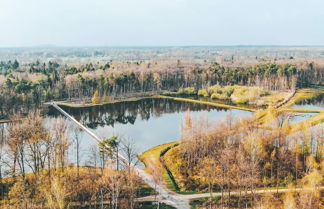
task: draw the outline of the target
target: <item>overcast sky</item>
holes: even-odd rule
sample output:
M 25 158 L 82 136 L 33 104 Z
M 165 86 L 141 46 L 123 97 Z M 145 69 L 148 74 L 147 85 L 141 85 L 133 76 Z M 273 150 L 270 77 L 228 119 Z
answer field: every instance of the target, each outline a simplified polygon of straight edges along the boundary
M 38 46 L 45 45 L 68 46 L 170 46 L 203 45 L 324 45 L 324 0 L 0 0 L 0 47 Z

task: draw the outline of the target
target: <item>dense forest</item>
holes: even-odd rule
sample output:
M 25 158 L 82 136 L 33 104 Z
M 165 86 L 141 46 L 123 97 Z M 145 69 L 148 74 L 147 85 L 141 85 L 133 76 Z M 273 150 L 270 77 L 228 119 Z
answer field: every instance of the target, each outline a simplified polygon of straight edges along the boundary
M 187 61 L 178 60 L 174 62 L 131 62 L 115 63 L 111 62 L 100 64 L 95 64 L 91 63 L 82 65 L 63 65 L 53 61 L 46 63 L 42 63 L 38 61 L 25 64 L 21 64 L 16 60 L 5 62 L 0 62 L 0 94 L 1 98 L 0 103 L 0 118 L 7 118 L 14 113 L 27 113 L 29 109 L 42 106 L 45 101 L 58 100 L 68 100 L 75 99 L 80 101 L 89 102 L 95 93 L 98 98 L 95 102 L 100 102 L 136 93 L 170 91 L 176 91 L 180 88 L 192 87 L 197 90 L 217 84 L 221 86 L 239 84 L 237 85 L 258 86 L 273 90 L 288 90 L 311 85 L 322 85 L 324 80 L 324 69 L 313 63 L 301 65 L 267 63 L 255 65 L 247 67 L 226 67 L 214 62 L 195 63 Z

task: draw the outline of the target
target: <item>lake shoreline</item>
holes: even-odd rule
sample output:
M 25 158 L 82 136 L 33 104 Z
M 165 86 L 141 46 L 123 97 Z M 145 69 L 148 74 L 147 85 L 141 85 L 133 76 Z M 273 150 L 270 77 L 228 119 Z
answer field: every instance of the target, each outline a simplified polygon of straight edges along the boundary
M 118 103 L 127 102 L 139 101 L 145 99 L 155 98 L 168 99 L 185 102 L 194 103 L 213 106 L 222 108 L 231 109 L 236 109 L 245 111 L 254 112 L 259 111 L 253 106 L 249 107 L 249 106 L 245 107 L 229 104 L 225 104 L 215 101 L 216 102 L 210 101 L 205 101 L 196 99 L 181 97 L 172 96 L 164 95 L 163 93 L 153 92 L 149 92 L 151 93 L 144 94 L 137 96 L 121 98 L 115 99 L 111 101 L 98 103 L 99 104 L 93 104 L 89 102 L 87 103 L 83 103 L 79 100 L 72 101 L 67 100 L 63 101 L 57 101 L 56 104 L 63 107 L 76 108 L 85 108 L 101 106 Z M 309 109 L 297 109 L 290 107 L 295 103 L 303 99 L 307 98 L 311 98 L 323 92 L 322 90 L 312 89 L 299 89 L 287 102 L 280 107 L 275 109 L 280 109 L 283 111 L 291 112 L 308 113 L 320 113 L 324 112 L 323 110 Z M 8 123 L 23 119 L 24 118 L 20 118 L 15 120 L 7 119 L 0 119 L 0 123 Z M 51 105 L 48 101 L 45 105 Z M 299 95 L 302 93 L 304 95 Z M 307 93 L 308 97 L 305 95 Z

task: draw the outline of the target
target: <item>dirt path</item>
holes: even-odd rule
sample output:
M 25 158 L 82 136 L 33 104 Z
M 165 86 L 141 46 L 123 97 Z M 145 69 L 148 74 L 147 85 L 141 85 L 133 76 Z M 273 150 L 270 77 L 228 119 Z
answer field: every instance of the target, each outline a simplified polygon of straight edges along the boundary
M 144 182 L 153 188 L 155 188 L 159 195 L 158 198 L 160 201 L 170 205 L 179 209 L 190 209 L 189 200 L 186 196 L 174 193 L 174 192 L 168 190 L 165 186 L 160 184 L 156 185 L 156 184 L 152 178 L 151 176 L 141 169 L 135 167 L 137 173 L 141 178 Z
M 278 108 L 285 104 L 292 98 L 293 98 L 296 93 L 296 90 L 292 90 L 294 91 L 290 93 L 287 97 L 288 98 L 286 98 L 281 102 L 279 104 L 275 105 L 275 108 Z

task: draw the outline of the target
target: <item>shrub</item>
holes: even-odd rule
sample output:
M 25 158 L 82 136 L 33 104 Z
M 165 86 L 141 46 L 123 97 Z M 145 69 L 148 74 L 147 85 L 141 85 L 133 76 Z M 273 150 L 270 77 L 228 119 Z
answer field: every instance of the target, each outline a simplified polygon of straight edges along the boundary
M 245 98 L 240 98 L 236 100 L 235 103 L 240 104 L 248 104 L 249 100 Z
M 208 88 L 208 92 L 212 95 L 214 93 L 216 93 L 220 88 L 221 90 L 221 86 L 219 85 L 215 85 L 213 86 L 212 86 Z
M 183 95 L 193 95 L 197 94 L 196 90 L 192 87 L 187 87 L 189 88 L 181 88 L 178 90 L 178 94 Z
M 209 94 L 207 90 L 205 89 L 201 89 L 203 90 L 199 90 L 198 93 L 199 96 L 208 97 L 209 97 Z
M 222 87 L 218 85 L 214 85 L 206 89 L 199 90 L 198 95 L 206 97 L 210 96 L 210 98 L 215 99 L 226 100 L 230 99 L 234 103 L 240 104 L 257 103 L 260 98 L 263 97 L 271 95 L 271 93 L 259 87 L 237 86 L 239 85 L 231 86 L 226 86 L 222 88 Z
M 91 100 L 92 102 L 92 104 L 99 104 L 100 102 L 99 92 L 100 91 L 96 90 Z
M 227 94 L 223 94 L 213 93 L 211 96 L 212 99 L 217 99 L 224 100 L 229 99 L 227 96 Z
M 233 94 L 234 90 L 235 89 L 230 89 L 226 91 L 228 97 L 229 97 Z

